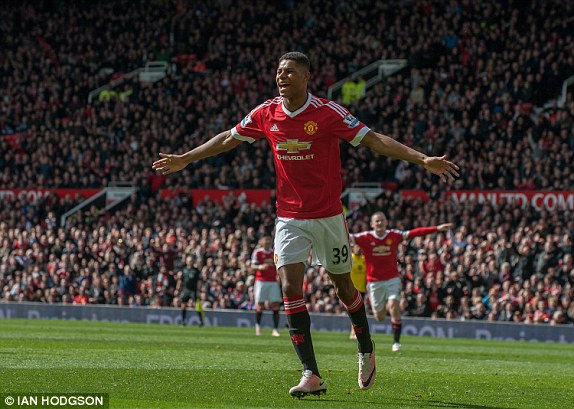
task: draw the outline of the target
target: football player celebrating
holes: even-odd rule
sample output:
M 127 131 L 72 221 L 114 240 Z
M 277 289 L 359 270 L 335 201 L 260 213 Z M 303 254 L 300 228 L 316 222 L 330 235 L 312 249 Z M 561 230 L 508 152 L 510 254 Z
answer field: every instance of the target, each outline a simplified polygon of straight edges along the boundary
M 342 187 L 339 138 L 354 146 L 365 145 L 377 154 L 412 162 L 439 176 L 444 181 L 455 179 L 458 167 L 444 157 L 430 157 L 404 145 L 387 136 L 373 131 L 335 102 L 315 96 L 308 92 L 308 82 L 311 76 L 309 58 L 301 52 L 288 52 L 279 59 L 276 75 L 279 96 L 263 103 L 251 111 L 243 120 L 230 130 L 224 131 L 191 151 L 180 155 L 160 153 L 160 159 L 152 164 L 153 169 L 165 175 L 181 170 L 193 162 L 231 150 L 244 141 L 251 143 L 263 138 L 267 140 L 273 152 L 276 175 L 277 218 L 274 245 L 276 267 L 281 278 L 284 303 L 292 343 L 304 368 L 300 383 L 290 389 L 291 396 L 300 397 L 310 394 L 320 395 L 326 392 L 326 386 L 321 378 L 315 357 L 310 331 L 311 323 L 303 291 L 305 264 L 311 250 L 316 264 L 321 264 L 327 271 L 340 300 L 346 308 L 357 335 L 358 347 L 358 382 L 360 389 L 366 390 L 372 386 L 376 377 L 375 354 L 362 297 L 353 285 L 350 275 L 351 259 L 349 236 L 340 198 Z

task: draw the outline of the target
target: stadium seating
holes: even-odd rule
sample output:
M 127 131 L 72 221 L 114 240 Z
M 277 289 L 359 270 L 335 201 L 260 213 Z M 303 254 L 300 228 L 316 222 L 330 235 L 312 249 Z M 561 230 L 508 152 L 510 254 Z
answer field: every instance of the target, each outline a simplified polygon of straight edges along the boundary
M 457 189 L 574 191 L 574 101 L 570 93 L 563 108 L 554 103 L 563 80 L 574 73 L 574 23 L 562 17 L 573 14 L 572 2 L 532 2 L 529 8 L 498 1 L 462 2 L 337 2 L 333 9 L 324 2 L 273 2 L 256 7 L 250 2 L 189 3 L 165 1 L 145 3 L 97 2 L 65 5 L 57 2 L 22 2 L 0 9 L 0 186 L 4 189 L 41 188 L 99 188 L 115 181 L 130 181 L 141 190 L 122 210 L 100 216 L 93 208 L 77 214 L 68 228 L 58 228 L 59 216 L 76 204 L 76 199 L 45 198 L 34 204 L 22 199 L 0 199 L 0 295 L 3 300 L 167 306 L 178 306 L 177 271 L 185 254 L 198 256 L 203 278 L 201 298 L 206 308 L 252 308 L 252 277 L 248 260 L 259 235 L 273 231 L 273 205 L 249 206 L 234 199 L 223 204 L 187 202 L 185 198 L 164 199 L 156 195 L 158 188 L 273 188 L 275 181 L 272 157 L 264 141 L 191 166 L 180 175 L 167 178 L 152 175 L 150 166 L 159 151 L 184 151 L 233 126 L 256 105 L 275 94 L 274 72 L 278 57 L 286 50 L 301 49 L 312 58 L 311 92 L 324 97 L 328 86 L 378 58 L 406 58 L 410 67 L 370 89 L 348 108 L 368 125 L 429 153 L 445 153 L 462 168 Z M 368 228 L 368 215 L 377 208 L 386 211 L 392 226 L 403 229 L 454 221 L 454 234 L 425 239 L 401 249 L 400 261 L 405 283 L 404 314 L 456 319 L 480 319 L 574 324 L 574 268 L 572 264 L 573 212 L 522 210 L 511 205 L 453 204 L 442 197 L 448 188 L 413 166 L 375 157 L 366 149 L 342 145 L 343 183 L 370 182 L 393 184 L 398 190 L 417 189 L 433 192 L 430 203 L 409 202 L 390 192 L 356 213 L 349 225 L 356 231 Z M 88 92 L 153 60 L 169 62 L 168 77 L 151 85 L 128 78 L 113 92 L 88 104 Z M 310 266 L 305 284 L 309 311 L 342 313 L 324 271 Z M 123 275 L 135 275 L 136 291 L 125 289 Z M 234 291 L 240 282 L 248 284 L 244 294 Z M 547 110 L 535 109 L 551 101 Z M 243 29 L 237 30 L 238 15 Z

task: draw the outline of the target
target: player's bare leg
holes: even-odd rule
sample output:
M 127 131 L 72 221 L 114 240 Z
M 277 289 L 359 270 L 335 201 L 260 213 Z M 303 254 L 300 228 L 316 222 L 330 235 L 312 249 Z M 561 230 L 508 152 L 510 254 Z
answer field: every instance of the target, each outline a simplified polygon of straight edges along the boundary
M 340 274 L 334 274 L 328 273 L 334 285 L 337 295 L 346 308 L 354 329 L 359 346 L 359 369 L 358 382 L 361 389 L 369 389 L 375 381 L 376 375 L 374 344 L 371 339 L 365 307 L 361 296 L 359 292 L 354 286 L 350 277 L 350 273 Z
M 402 321 L 400 309 L 400 304 L 398 299 L 392 299 L 388 301 L 387 308 L 389 309 L 394 338 L 394 342 L 392 346 L 392 352 L 400 352 L 401 347 L 400 340 L 401 333 L 402 329 Z
M 321 380 L 320 375 L 315 357 L 310 330 L 311 325 L 310 316 L 308 312 L 303 294 L 303 287 L 304 271 L 305 267 L 303 263 L 296 263 L 283 266 L 278 269 L 281 280 L 286 314 L 289 326 L 289 331 L 293 345 L 304 368 L 303 374 L 299 384 L 291 388 L 289 392 L 292 396 L 300 398 L 312 394 L 321 394 L 326 393 L 326 386 Z
M 384 309 L 381 311 L 375 312 L 374 316 L 377 321 L 384 321 L 386 318 L 386 309 Z

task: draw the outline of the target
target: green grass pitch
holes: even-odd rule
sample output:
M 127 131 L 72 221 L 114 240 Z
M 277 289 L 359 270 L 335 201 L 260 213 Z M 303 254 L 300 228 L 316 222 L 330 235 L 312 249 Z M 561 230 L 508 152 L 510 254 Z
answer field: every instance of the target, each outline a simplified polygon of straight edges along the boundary
M 110 393 L 110 408 L 354 408 L 376 407 L 391 408 L 460 408 L 483 409 L 508 408 L 574 408 L 574 346 L 541 343 L 485 341 L 404 336 L 402 340 L 403 352 L 396 354 L 390 353 L 391 339 L 389 335 L 376 335 L 378 380 L 370 391 L 360 391 L 357 385 L 356 343 L 348 339 L 348 333 L 314 332 L 313 337 L 319 365 L 328 386 L 328 394 L 323 398 L 311 397 L 298 400 L 288 396 L 288 389 L 299 381 L 301 368 L 286 331 L 278 338 L 271 337 L 268 328 L 260 338 L 247 328 L 187 327 L 146 324 L 127 324 L 68 321 L 21 320 L 0 320 L 0 393 L 19 392 Z

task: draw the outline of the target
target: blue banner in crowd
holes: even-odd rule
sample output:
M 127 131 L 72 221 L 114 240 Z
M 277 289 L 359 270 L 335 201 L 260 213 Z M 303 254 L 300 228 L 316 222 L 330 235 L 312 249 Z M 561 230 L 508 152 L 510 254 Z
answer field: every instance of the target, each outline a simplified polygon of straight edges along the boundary
M 532 342 L 553 342 L 574 344 L 574 325 L 553 326 L 542 324 L 523 324 L 481 321 L 436 320 L 417 318 L 403 318 L 403 335 L 496 340 L 520 340 Z M 159 309 L 147 308 L 136 308 L 102 305 L 77 306 L 71 305 L 51 305 L 35 303 L 7 303 L 0 303 L 0 318 L 54 319 L 94 321 L 149 323 L 174 325 L 181 324 L 181 313 L 180 309 L 166 308 Z M 206 311 L 205 325 L 211 326 L 253 327 L 255 323 L 255 313 L 251 311 Z M 312 326 L 314 330 L 335 331 L 350 331 L 349 319 L 345 315 L 312 314 Z M 377 322 L 370 318 L 371 332 L 377 333 L 392 334 L 391 322 Z M 187 325 L 199 324 L 196 314 L 188 314 Z

